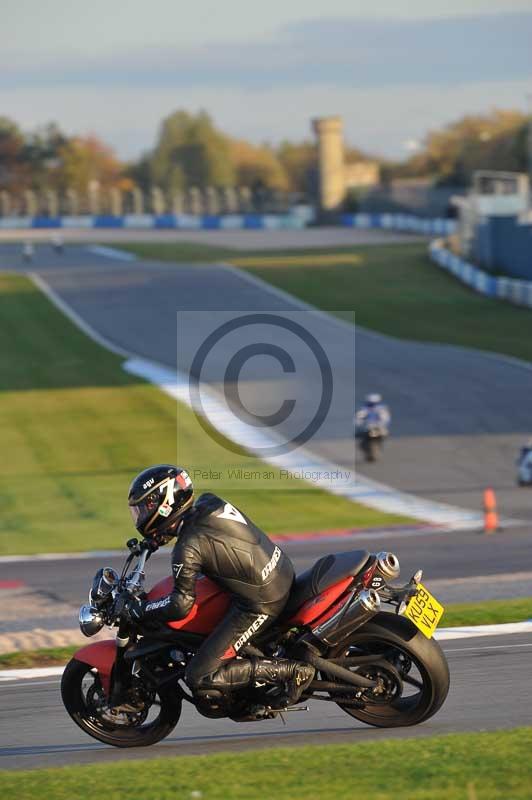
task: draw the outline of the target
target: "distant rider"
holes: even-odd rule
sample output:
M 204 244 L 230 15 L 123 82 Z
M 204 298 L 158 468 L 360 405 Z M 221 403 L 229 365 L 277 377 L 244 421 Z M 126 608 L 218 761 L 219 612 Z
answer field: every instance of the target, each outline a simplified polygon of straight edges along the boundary
M 391 415 L 389 409 L 383 402 L 382 395 L 375 393 L 366 395 L 364 404 L 356 413 L 354 419 L 355 434 L 361 431 L 365 431 L 369 425 L 373 424 L 382 427 L 384 435 L 388 435 L 391 419 Z
M 521 465 L 525 463 L 528 465 L 529 460 L 531 459 L 532 453 L 532 439 L 529 439 L 525 445 L 521 447 L 520 452 L 517 464 Z
M 532 483 L 532 439 L 529 439 L 525 445 L 521 447 L 517 461 L 519 476 L 519 482 L 523 485 Z
M 293 566 L 286 554 L 238 508 L 211 493 L 202 494 L 195 502 L 192 481 L 184 469 L 164 464 L 147 468 L 133 480 L 129 491 L 128 502 L 137 531 L 158 545 L 163 545 L 176 538 L 172 556 L 173 591 L 167 596 L 152 602 L 131 597 L 127 610 L 133 621 L 150 620 L 161 622 L 181 619 L 187 616 L 194 605 L 196 580 L 205 574 L 232 595 L 232 604 L 224 619 L 208 637 L 188 665 L 185 674 L 187 684 L 199 699 L 211 700 L 223 697 L 226 693 L 255 683 L 285 685 L 284 704 L 295 703 L 313 679 L 314 669 L 306 664 L 290 660 L 249 657 L 237 657 L 244 646 L 270 626 L 282 612 L 288 599 L 294 578 Z

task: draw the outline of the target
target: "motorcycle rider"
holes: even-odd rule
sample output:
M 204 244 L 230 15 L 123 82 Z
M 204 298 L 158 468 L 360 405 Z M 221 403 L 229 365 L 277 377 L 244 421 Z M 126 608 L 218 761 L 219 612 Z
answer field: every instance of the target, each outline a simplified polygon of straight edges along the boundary
M 391 415 L 389 409 L 383 402 L 382 396 L 377 393 L 371 393 L 366 395 L 364 405 L 356 412 L 354 417 L 355 433 L 366 428 L 368 424 L 372 423 L 382 427 L 385 435 L 388 435 L 391 419 Z
M 233 602 L 225 618 L 207 638 L 186 668 L 185 681 L 197 698 L 213 701 L 223 698 L 227 692 L 257 683 L 286 686 L 282 705 L 295 704 L 314 677 L 314 668 L 307 664 L 285 659 L 248 658 L 238 656 L 242 647 L 273 623 L 281 613 L 288 599 L 294 577 L 292 562 L 243 512 L 214 494 L 204 493 L 194 503 L 194 488 L 189 475 L 184 469 L 171 465 L 163 464 L 150 467 L 136 476 L 129 489 L 128 502 L 137 531 L 158 546 L 177 538 L 172 555 L 173 591 L 167 596 L 152 602 L 133 597 L 128 602 L 126 610 L 133 621 L 168 621 L 181 619 L 189 615 L 195 600 L 195 582 L 201 574 L 208 576 L 231 594 Z
M 532 482 L 532 438 L 527 441 L 527 443 L 521 447 L 517 462 L 519 474 L 519 482 L 522 484 L 528 484 Z

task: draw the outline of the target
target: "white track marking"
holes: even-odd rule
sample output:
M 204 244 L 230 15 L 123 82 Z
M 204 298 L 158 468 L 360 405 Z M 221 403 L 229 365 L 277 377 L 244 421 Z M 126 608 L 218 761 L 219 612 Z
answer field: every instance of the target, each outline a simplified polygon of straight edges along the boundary
M 480 529 L 484 520 L 480 513 L 429 500 L 403 492 L 357 474 L 354 479 L 344 484 L 333 483 L 325 478 L 317 481 L 309 479 L 309 483 L 331 493 L 378 510 L 409 517 L 445 527 L 452 530 Z M 88 336 L 100 345 L 128 359 L 123 366 L 126 371 L 156 385 L 167 394 L 193 408 L 193 402 L 190 393 L 188 376 L 152 361 L 137 357 L 99 334 L 62 300 L 40 275 L 30 272 L 30 278 L 61 311 Z M 260 457 L 265 450 L 280 443 L 272 433 L 257 429 L 236 418 L 226 407 L 214 392 L 210 391 L 203 398 L 203 404 L 209 421 L 216 420 L 216 428 L 231 440 L 239 444 Z M 326 473 L 336 472 L 343 469 L 338 465 L 321 459 L 310 452 L 301 449 L 296 453 L 289 453 L 274 457 L 263 459 L 274 466 L 295 472 Z M 297 300 L 294 305 L 302 305 L 330 321 L 351 326 Z M 267 284 L 235 269 L 239 276 L 270 289 Z M 291 296 L 286 294 L 286 299 L 293 303 Z
M 204 388 L 202 395 L 202 410 L 211 423 L 226 437 L 273 466 L 302 476 L 305 482 L 330 493 L 381 511 L 413 518 L 453 530 L 480 529 L 483 521 L 482 515 L 476 512 L 429 500 L 397 490 L 391 487 L 358 474 L 342 482 L 332 482 L 327 478 L 328 474 L 334 473 L 343 475 L 347 470 L 302 448 L 296 451 L 273 456 L 263 454 L 281 442 L 272 432 L 252 426 L 233 415 L 215 392 Z M 188 376 L 137 357 L 126 361 L 123 366 L 126 371 L 158 386 L 165 393 L 195 410 L 191 396 Z
M 492 645 L 462 648 L 445 649 L 444 651 L 445 653 L 470 652 L 474 652 L 490 650 L 507 649 L 513 649 L 527 647 L 532 647 L 532 642 L 528 643 L 513 644 L 501 645 Z
M 137 257 L 135 254 L 109 247 L 98 245 L 95 245 L 87 247 L 88 251 L 94 254 L 122 261 L 136 261 Z
M 64 670 L 64 666 L 55 666 L 57 667 L 35 668 L 4 670 L 0 671 L 0 681 L 19 680 L 37 678 L 54 677 L 61 676 Z
M 101 346 L 120 356 L 127 358 L 134 357 L 133 354 L 102 336 L 86 322 L 66 303 L 62 299 L 49 285 L 40 275 L 34 272 L 29 272 L 28 276 L 32 281 L 61 312 L 88 337 Z
M 12 555 L 0 556 L 0 564 L 7 563 L 17 563 L 32 562 L 36 560 L 43 561 L 65 560 L 78 559 L 82 560 L 100 558 L 123 557 L 125 551 L 121 550 L 108 550 L 104 551 L 92 551 L 76 553 L 47 553 L 22 555 Z
M 473 628 L 439 629 L 434 638 L 441 640 L 443 639 L 464 638 L 470 639 L 479 636 L 492 636 L 507 635 L 532 632 L 532 620 L 524 623 L 519 623 L 485 626 L 477 626 L 483 631 L 476 634 Z M 0 684 L 10 681 L 15 682 L 22 680 L 29 680 L 37 678 L 58 677 L 63 674 L 64 666 L 57 667 L 35 668 L 4 670 L 0 671 Z M 496 649 L 502 649 L 532 647 L 532 641 L 528 643 L 499 645 L 490 645 L 473 647 L 445 649 L 445 653 L 464 652 L 472 652 Z M 32 683 L 26 683 L 25 686 L 38 685 L 50 685 L 53 681 L 43 681 Z M 455 632 L 459 634 L 457 637 L 453 636 Z M 467 635 L 461 633 L 468 630 Z
M 443 628 L 436 631 L 434 638 L 440 641 L 456 639 L 465 639 L 497 635 L 524 633 L 532 633 L 532 620 L 522 622 L 498 624 L 448 628 Z

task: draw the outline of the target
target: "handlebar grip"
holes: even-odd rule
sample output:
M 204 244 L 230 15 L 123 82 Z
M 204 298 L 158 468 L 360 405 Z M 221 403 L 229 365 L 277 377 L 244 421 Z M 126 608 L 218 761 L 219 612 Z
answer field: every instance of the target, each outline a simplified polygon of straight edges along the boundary
M 146 550 L 151 553 L 155 552 L 159 549 L 159 545 L 152 539 L 143 539 L 140 544 L 141 550 Z

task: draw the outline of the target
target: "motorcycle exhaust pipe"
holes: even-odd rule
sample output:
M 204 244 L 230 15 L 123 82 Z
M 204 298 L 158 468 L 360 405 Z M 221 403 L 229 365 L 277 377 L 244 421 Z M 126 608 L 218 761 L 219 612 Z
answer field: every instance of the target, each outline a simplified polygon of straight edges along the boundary
M 400 568 L 399 559 L 393 553 L 382 551 L 376 554 L 377 562 L 376 573 L 380 574 L 385 580 L 393 580 L 398 578 L 400 573 Z
M 313 636 L 321 642 L 329 646 L 334 646 L 340 643 L 345 637 L 358 628 L 380 611 L 380 598 L 376 591 L 370 588 L 361 591 L 353 602 L 344 604 L 332 617 L 312 630 Z

